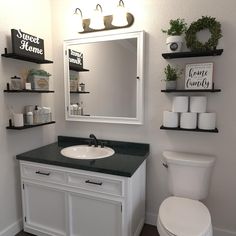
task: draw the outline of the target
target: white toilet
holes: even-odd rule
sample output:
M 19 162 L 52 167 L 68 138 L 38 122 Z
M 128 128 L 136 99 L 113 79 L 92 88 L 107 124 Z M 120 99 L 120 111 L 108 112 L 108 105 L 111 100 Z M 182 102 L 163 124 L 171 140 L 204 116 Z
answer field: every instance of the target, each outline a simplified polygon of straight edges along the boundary
M 212 168 L 214 164 L 215 158 L 212 156 L 166 151 L 163 154 L 165 161 L 164 166 L 167 167 L 168 173 L 169 192 L 174 196 L 169 197 L 163 201 L 159 209 L 157 224 L 158 231 L 161 236 L 213 236 L 211 218 L 209 211 L 205 205 L 199 201 L 207 197 L 211 173 Z

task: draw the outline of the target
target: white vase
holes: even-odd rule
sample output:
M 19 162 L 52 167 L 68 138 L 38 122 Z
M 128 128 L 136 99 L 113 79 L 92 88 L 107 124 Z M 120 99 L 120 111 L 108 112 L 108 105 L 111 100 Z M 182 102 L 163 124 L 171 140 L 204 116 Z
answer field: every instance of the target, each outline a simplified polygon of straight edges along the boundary
M 173 81 L 166 81 L 166 90 L 172 90 L 176 89 L 177 85 L 177 81 L 175 80 Z
M 182 47 L 184 40 L 183 36 L 169 36 L 166 41 L 167 49 L 168 52 L 173 53 L 177 52 L 181 52 L 182 48 Z

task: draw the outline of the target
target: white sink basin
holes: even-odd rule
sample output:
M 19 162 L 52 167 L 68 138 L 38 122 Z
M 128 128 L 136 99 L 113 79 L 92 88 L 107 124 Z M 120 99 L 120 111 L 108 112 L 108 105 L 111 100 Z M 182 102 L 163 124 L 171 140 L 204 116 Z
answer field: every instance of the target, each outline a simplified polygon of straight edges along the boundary
M 115 152 L 114 150 L 108 147 L 97 147 L 85 145 L 75 145 L 77 146 L 72 146 L 62 149 L 61 152 L 62 155 L 70 158 L 79 159 L 86 159 L 84 160 L 91 159 L 98 159 L 107 157 L 112 156 Z

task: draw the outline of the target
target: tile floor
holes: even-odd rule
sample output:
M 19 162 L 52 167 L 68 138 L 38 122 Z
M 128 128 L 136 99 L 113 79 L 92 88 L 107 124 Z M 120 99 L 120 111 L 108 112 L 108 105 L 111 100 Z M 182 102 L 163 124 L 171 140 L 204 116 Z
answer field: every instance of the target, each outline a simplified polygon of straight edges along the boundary
M 159 235 L 155 226 L 145 224 L 142 231 L 140 236 L 159 236 Z M 26 233 L 22 231 L 22 232 L 19 233 L 15 236 L 34 236 L 34 235 L 27 233 Z

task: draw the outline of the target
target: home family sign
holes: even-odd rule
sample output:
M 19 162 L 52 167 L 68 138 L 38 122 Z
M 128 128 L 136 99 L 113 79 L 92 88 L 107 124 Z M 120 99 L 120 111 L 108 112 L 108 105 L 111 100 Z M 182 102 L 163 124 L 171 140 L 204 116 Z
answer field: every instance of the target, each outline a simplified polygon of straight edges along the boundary
M 11 29 L 12 45 L 12 49 L 13 53 L 31 58 L 44 60 L 44 40 L 37 37 L 21 31 L 20 29 L 16 30 L 17 29 Z
M 186 65 L 185 74 L 185 89 L 193 90 L 197 90 L 197 89 L 201 90 L 208 89 L 212 89 L 213 69 L 213 63 L 199 63 L 197 64 L 188 64 Z

